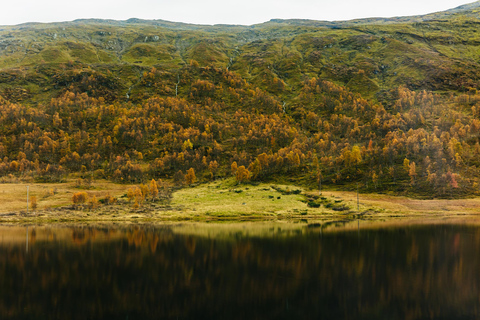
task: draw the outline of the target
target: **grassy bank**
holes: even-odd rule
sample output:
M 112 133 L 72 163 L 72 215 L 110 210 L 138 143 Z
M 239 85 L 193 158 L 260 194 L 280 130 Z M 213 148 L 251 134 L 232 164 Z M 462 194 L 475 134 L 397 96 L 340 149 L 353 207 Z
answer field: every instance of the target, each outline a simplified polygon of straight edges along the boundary
M 10 183 L 0 184 L 0 214 L 13 213 L 20 213 L 27 210 L 27 188 L 28 186 L 30 202 L 29 211 L 32 212 L 31 204 L 32 198 L 36 197 L 37 207 L 37 211 L 46 211 L 72 204 L 72 195 L 77 192 L 86 192 L 92 196 L 94 195 L 99 199 L 108 195 L 115 197 L 120 197 L 125 193 L 129 186 L 127 185 L 116 184 L 108 181 L 97 181 L 90 185 L 79 185 L 77 181 L 72 181 L 65 183 Z
M 335 191 L 324 191 L 321 195 L 315 191 L 289 185 L 271 184 L 236 184 L 233 179 L 229 179 L 184 188 L 174 192 L 170 201 L 146 201 L 137 205 L 127 197 L 127 190 L 133 186 L 117 184 L 105 181 L 97 181 L 87 189 L 82 189 L 74 182 L 59 184 L 29 184 L 30 197 L 35 196 L 37 200 L 37 208 L 26 210 L 26 184 L 0 184 L 0 222 L 59 222 L 94 221 L 210 221 L 311 220 L 321 220 L 342 218 L 347 219 L 382 219 L 392 217 L 431 216 L 435 217 L 473 215 L 478 214 L 480 207 L 480 199 L 442 200 L 420 200 L 376 194 L 360 194 L 357 201 L 357 194 L 353 192 Z M 101 199 L 109 195 L 117 200 L 111 204 L 99 203 L 97 208 L 72 204 L 72 195 L 80 191 L 85 192 L 90 196 Z

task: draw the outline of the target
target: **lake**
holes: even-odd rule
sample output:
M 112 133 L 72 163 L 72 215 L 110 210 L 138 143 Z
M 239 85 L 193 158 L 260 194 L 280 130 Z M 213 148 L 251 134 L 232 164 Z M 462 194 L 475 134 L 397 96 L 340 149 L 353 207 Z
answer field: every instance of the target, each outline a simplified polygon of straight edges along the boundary
M 471 319 L 480 317 L 480 225 L 466 221 L 400 221 L 386 222 L 357 221 L 320 223 L 251 223 L 221 224 L 193 223 L 158 225 L 50 225 L 36 226 L 0 225 L 0 319 Z

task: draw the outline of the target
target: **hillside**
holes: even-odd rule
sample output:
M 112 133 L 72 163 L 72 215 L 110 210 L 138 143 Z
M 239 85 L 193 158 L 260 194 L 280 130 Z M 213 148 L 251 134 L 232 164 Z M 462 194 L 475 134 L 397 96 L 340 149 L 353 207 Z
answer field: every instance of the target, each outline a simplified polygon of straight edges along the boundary
M 480 1 L 454 9 L 424 16 L 332 22 L 300 20 L 274 20 L 254 26 L 217 25 L 213 26 L 191 25 L 158 20 L 150 21 L 131 19 L 126 21 L 88 20 L 47 24 L 34 23 L 0 27 L 0 178 L 4 182 L 15 180 L 62 181 L 69 175 L 85 178 L 105 178 L 120 182 L 141 182 L 153 179 L 170 179 L 180 185 L 235 175 L 239 181 L 281 180 L 316 187 L 318 183 L 339 189 L 356 189 L 358 185 L 363 191 L 414 194 L 424 197 L 456 197 L 478 194 L 480 174 L 480 96 L 478 92 L 480 75 Z

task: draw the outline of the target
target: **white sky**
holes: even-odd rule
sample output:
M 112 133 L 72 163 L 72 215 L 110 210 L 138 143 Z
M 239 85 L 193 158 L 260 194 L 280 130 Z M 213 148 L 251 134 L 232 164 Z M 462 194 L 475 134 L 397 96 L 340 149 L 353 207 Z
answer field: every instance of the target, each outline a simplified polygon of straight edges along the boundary
M 289 19 L 296 18 L 318 20 L 346 20 L 358 18 L 404 16 L 430 13 L 450 9 L 474 0 L 239 0 L 235 1 L 227 0 L 77 0 L 3 0 L 2 7 L 0 11 L 0 25 L 13 25 L 28 22 L 48 22 L 69 21 L 82 18 L 97 18 L 123 20 L 131 18 L 152 19 L 161 19 L 171 21 L 204 24 L 239 24 L 248 25 L 264 22 L 274 18 Z

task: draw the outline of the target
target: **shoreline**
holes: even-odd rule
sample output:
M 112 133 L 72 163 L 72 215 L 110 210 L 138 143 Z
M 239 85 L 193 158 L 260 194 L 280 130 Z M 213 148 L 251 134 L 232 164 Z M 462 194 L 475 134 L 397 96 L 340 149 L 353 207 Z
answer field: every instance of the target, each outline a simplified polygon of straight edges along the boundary
M 25 184 L 0 185 L 0 203 L 11 203 L 0 208 L 0 223 L 17 223 L 120 222 L 130 223 L 183 222 L 187 221 L 198 222 L 217 222 L 286 221 L 373 220 L 399 218 L 445 218 L 471 216 L 480 216 L 480 198 L 419 200 L 406 197 L 381 194 L 358 194 L 354 192 L 327 190 L 320 195 L 318 191 L 307 190 L 298 186 L 262 183 L 257 185 L 243 184 L 235 184 L 232 180 L 226 179 L 176 190 L 169 199 L 144 199 L 139 205 L 126 197 L 127 190 L 132 185 L 120 185 L 105 181 L 98 181 L 94 188 L 85 192 L 100 198 L 106 196 L 115 198 L 115 203 L 97 203 L 97 207 L 89 208 L 88 203 L 73 205 L 71 201 L 72 195 L 79 191 L 72 183 L 54 185 L 50 184 L 36 184 L 31 192 L 38 196 L 39 204 L 37 209 L 27 213 L 24 196 Z

